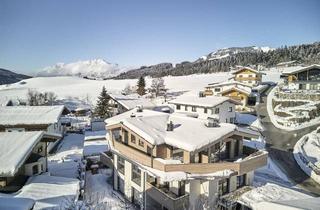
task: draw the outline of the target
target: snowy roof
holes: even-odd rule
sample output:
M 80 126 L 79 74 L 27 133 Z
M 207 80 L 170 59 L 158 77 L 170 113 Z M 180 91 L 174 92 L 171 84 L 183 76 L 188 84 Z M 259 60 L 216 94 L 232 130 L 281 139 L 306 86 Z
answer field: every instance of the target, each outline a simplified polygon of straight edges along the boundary
M 137 112 L 133 110 L 105 120 L 107 126 L 113 125 L 121 123 L 125 126 L 132 130 L 148 142 L 154 145 L 166 144 L 180 148 L 189 151 L 194 151 L 202 148 L 202 147 L 219 140 L 225 138 L 225 136 L 231 135 L 238 132 L 234 124 L 220 123 L 218 127 L 207 127 L 206 124 L 207 120 L 175 114 L 169 114 L 147 110 L 143 110 L 143 112 Z M 174 125 L 173 131 L 167 131 L 167 122 L 172 121 Z M 133 117 L 130 115 L 136 115 Z
M 29 179 L 24 187 L 20 191 L 20 193 L 15 197 L 24 198 L 29 198 L 35 200 L 36 202 L 34 209 L 50 209 L 54 208 L 65 209 L 69 209 L 74 202 L 78 198 L 79 190 L 79 180 L 71 178 L 43 175 L 37 175 L 39 176 L 34 176 Z
M 3 107 L 0 107 L 0 125 L 27 125 L 34 124 L 39 125 L 39 124 L 43 125 L 52 124 L 58 122 L 59 119 L 61 115 L 64 110 L 64 106 L 7 106 Z
M 108 141 L 106 140 L 95 140 L 93 141 L 85 141 L 84 143 L 83 154 L 85 157 L 88 156 L 94 156 L 98 155 L 102 152 L 103 152 L 107 151 L 109 147 L 108 146 Z
M 311 69 L 320 69 L 320 65 L 318 64 L 314 64 L 306 67 L 296 66 L 298 67 L 289 68 L 283 71 L 282 74 L 286 75 L 291 74 L 293 74 L 305 71 Z
M 221 94 L 226 93 L 232 90 L 233 90 L 243 93 L 247 95 L 251 94 L 250 93 L 249 91 L 242 88 L 237 87 L 233 87 L 231 88 L 226 90 L 222 92 L 221 93 Z
M 280 209 L 278 210 L 285 209 L 296 209 L 306 210 L 306 209 L 310 210 L 314 210 L 319 209 L 320 205 L 320 198 L 318 197 L 316 198 L 300 199 L 280 201 L 261 202 L 257 204 L 255 209 L 271 209 L 271 208 L 275 210 Z
M 240 103 L 227 97 L 219 96 L 212 96 L 202 97 L 190 95 L 185 95 L 181 96 L 176 99 L 169 101 L 169 103 L 174 104 L 192 105 L 196 106 L 205 107 L 214 107 L 228 101 L 228 102 L 236 104 L 240 104 Z
M 297 191 L 290 188 L 283 187 L 275 184 L 267 183 L 266 185 L 256 188 L 248 192 L 243 194 L 239 199 L 239 202 L 245 205 L 254 209 L 256 209 L 257 205 L 261 202 L 269 202 L 284 201 L 300 199 L 305 199 L 312 198 L 312 197 L 306 194 Z
M 241 71 L 246 70 L 248 70 L 255 73 L 260 74 L 261 72 L 257 70 L 253 69 L 249 67 L 242 67 L 237 70 L 233 72 L 232 73 L 232 74 L 236 74 Z
M 208 84 L 207 88 L 208 87 L 218 87 L 232 85 L 239 85 L 250 88 L 251 90 L 252 86 L 249 85 L 238 81 L 232 80 L 227 80 L 229 81 L 225 81 L 220 83 L 212 83 Z
M 142 97 L 135 94 L 131 95 L 123 95 L 109 94 L 112 99 L 116 101 L 124 107 L 129 110 L 133 109 L 134 108 L 138 105 L 141 105 L 146 108 L 152 108 L 156 106 L 154 103 L 153 103 L 148 99 Z
M 41 139 L 44 133 L 45 132 L 39 131 L 35 131 L 33 132 L 1 132 L 0 135 L 0 177 L 7 177 L 14 176 L 15 174 L 27 159 L 33 148 Z
M 1 197 L 1 194 L 0 196 L 0 209 L 5 210 L 29 210 L 33 209 L 33 207 L 35 203 L 35 201 L 31 199 L 25 198 L 18 198 L 11 196 Z
M 85 136 L 84 140 L 86 141 L 106 139 L 106 130 L 101 130 L 97 131 L 87 131 L 85 132 Z

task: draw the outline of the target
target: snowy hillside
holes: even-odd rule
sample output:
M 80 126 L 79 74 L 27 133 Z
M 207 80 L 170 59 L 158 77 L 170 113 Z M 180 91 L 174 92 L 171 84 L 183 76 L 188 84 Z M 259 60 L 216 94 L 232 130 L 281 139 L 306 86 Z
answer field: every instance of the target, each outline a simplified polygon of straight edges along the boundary
M 55 76 L 78 76 L 85 77 L 102 78 L 106 78 L 110 77 L 115 76 L 125 71 L 125 68 L 122 68 L 117 65 L 119 64 L 114 64 L 104 61 L 106 60 L 100 59 L 93 59 L 95 60 L 80 61 L 66 64 L 62 63 L 58 63 L 53 66 L 45 67 L 42 72 L 41 70 L 37 75 L 38 76 L 48 77 Z
M 196 61 L 214 60 L 216 60 L 228 57 L 239 53 L 246 52 L 253 52 L 251 53 L 258 52 L 268 52 L 274 50 L 273 48 L 267 47 L 259 47 L 254 46 L 250 47 L 236 47 L 226 48 L 220 49 L 207 55 L 201 57 Z
M 53 77 L 49 78 L 45 77 L 40 77 L 28 79 L 21 83 L 16 83 L 9 85 L 0 85 L 0 99 L 26 99 L 28 89 L 35 89 L 42 92 L 47 91 L 53 92 L 58 95 L 58 99 L 65 99 L 76 98 L 80 100 L 88 100 L 93 103 L 95 103 L 96 99 L 102 88 L 102 86 L 105 86 L 109 92 L 116 93 L 120 93 L 128 83 L 132 86 L 137 84 L 137 79 L 117 80 L 90 80 L 77 77 L 70 77 L 63 76 L 59 77 Z M 228 72 L 220 72 L 221 73 L 191 75 L 185 76 L 170 76 L 164 77 L 166 88 L 169 88 L 168 92 L 173 95 L 176 95 L 184 93 L 188 91 L 197 92 L 204 89 L 207 84 L 211 83 L 224 81 L 232 75 Z M 262 80 L 278 82 L 280 74 L 277 70 L 267 71 Z M 147 87 L 150 87 L 152 78 L 146 78 L 146 83 Z

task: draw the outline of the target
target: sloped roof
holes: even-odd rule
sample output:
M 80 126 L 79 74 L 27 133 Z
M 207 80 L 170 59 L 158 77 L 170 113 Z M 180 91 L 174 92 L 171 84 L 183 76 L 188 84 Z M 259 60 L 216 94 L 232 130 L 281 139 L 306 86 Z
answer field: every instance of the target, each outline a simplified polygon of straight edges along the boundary
M 33 209 L 33 207 L 35 203 L 35 201 L 31 199 L 25 198 L 18 198 L 11 196 L 2 197 L 0 194 L 0 209 L 5 210 L 29 210 Z
M 150 100 L 137 95 L 138 94 L 128 95 L 123 95 L 109 94 L 112 99 L 116 101 L 124 107 L 129 110 L 130 110 L 134 108 L 138 105 L 141 105 L 146 108 L 152 108 L 156 106 L 155 104 L 150 101 Z
M 260 74 L 261 72 L 257 70 L 253 69 L 249 67 L 242 67 L 237 70 L 231 73 L 234 74 L 238 74 L 236 73 L 240 72 L 244 70 L 248 70 L 255 73 Z
M 219 96 L 209 96 L 205 97 L 193 96 L 190 95 L 186 96 L 183 95 L 175 99 L 168 102 L 172 104 L 177 104 L 190 105 L 204 107 L 214 107 L 223 103 L 227 101 L 234 104 L 238 105 L 240 103 L 227 97 Z
M 33 124 L 37 125 L 41 124 L 42 125 L 47 125 L 52 124 L 58 122 L 59 119 L 61 115 L 64 110 L 64 106 L 10 106 L 0 107 L 0 125 L 33 125 Z
M 229 92 L 233 90 L 237 91 L 241 93 L 243 93 L 247 95 L 248 95 L 251 93 L 249 92 L 248 91 L 238 87 L 233 87 L 231 88 L 226 90 L 220 93 L 223 94 Z
M 320 65 L 318 64 L 314 64 L 306 67 L 296 67 L 288 69 L 283 71 L 282 74 L 286 75 L 293 74 L 305 71 L 311 69 L 320 69 Z
M 1 132 L 0 135 L 0 177 L 10 177 L 15 175 L 15 174 L 23 164 L 31 153 L 33 148 L 41 139 L 44 133 L 43 131 L 35 131 L 33 132 Z
M 35 200 L 34 210 L 39 209 L 70 209 L 73 202 L 75 200 L 78 198 L 79 190 L 79 180 L 71 178 L 59 177 L 55 176 L 43 175 L 34 176 L 29 178 L 29 179 L 25 185 L 20 191 L 16 198 L 27 198 Z
M 143 110 L 143 112 L 137 112 L 133 110 L 105 120 L 107 126 L 121 123 L 125 126 L 132 130 L 148 142 L 154 145 L 166 144 L 180 148 L 189 151 L 194 151 L 200 149 L 204 146 L 224 138 L 229 135 L 231 135 L 237 131 L 235 124 L 221 123 L 219 127 L 206 127 L 206 120 L 195 118 L 177 114 L 169 114 L 147 110 Z M 167 131 L 167 122 L 172 121 L 174 125 L 173 131 Z
M 231 81 L 229 80 L 224 82 L 218 83 L 212 83 L 207 85 L 207 87 L 219 87 L 231 85 L 239 85 L 250 88 L 251 90 L 252 86 L 248 85 L 249 84 L 242 83 L 238 81 L 232 80 Z

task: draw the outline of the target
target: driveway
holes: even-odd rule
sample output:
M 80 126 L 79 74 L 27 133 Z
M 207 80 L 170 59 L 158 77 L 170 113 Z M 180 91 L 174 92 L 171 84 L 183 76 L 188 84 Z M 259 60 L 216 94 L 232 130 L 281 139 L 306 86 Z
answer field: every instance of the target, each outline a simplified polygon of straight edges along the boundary
M 267 99 L 266 95 L 270 92 L 270 88 L 263 97 L 260 103 L 256 108 L 258 114 L 261 120 L 262 125 L 266 128 L 263 134 L 266 138 L 266 142 L 267 144 L 266 148 L 269 153 L 269 156 L 287 176 L 293 183 L 297 185 L 304 190 L 313 194 L 320 197 L 320 185 L 314 181 L 301 170 L 299 166 L 296 162 L 293 155 L 292 151 L 295 144 L 303 135 L 309 133 L 317 128 L 317 126 L 311 126 L 311 127 L 295 131 L 286 131 L 276 128 L 272 123 L 268 115 L 267 110 L 266 103 L 267 105 Z

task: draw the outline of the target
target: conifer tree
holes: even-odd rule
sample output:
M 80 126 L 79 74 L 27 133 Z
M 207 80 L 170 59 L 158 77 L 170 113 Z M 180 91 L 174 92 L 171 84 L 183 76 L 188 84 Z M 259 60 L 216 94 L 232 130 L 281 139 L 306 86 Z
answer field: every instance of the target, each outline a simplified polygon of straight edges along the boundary
M 111 99 L 109 95 L 106 90 L 105 86 L 103 86 L 102 90 L 98 98 L 98 100 L 94 111 L 94 115 L 101 118 L 105 119 L 109 117 L 111 117 L 112 106 L 109 103 L 110 99 Z
M 141 76 L 138 81 L 137 88 L 138 86 L 137 91 L 137 93 L 141 96 L 145 94 L 146 91 L 145 88 L 146 85 L 145 80 L 143 76 Z

